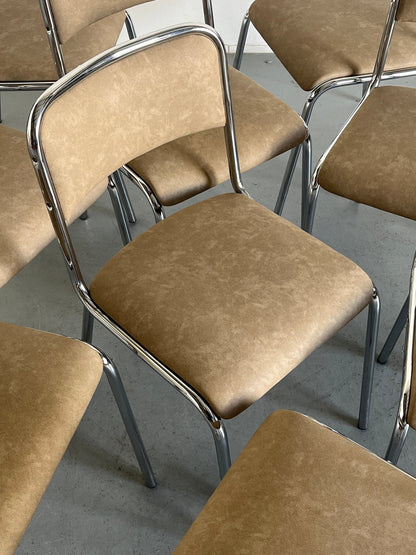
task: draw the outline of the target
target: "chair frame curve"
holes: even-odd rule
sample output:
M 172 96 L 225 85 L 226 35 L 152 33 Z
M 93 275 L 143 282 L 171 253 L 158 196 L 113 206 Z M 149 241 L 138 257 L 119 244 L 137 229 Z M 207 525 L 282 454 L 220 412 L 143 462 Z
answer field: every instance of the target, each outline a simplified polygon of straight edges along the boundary
M 49 106 L 74 85 L 110 64 L 153 46 L 191 34 L 200 34 L 210 39 L 215 45 L 217 49 L 221 74 L 225 115 L 226 122 L 224 128 L 229 164 L 231 182 L 235 192 L 249 196 L 242 185 L 236 142 L 228 74 L 228 66 L 225 49 L 221 39 L 215 30 L 205 25 L 193 25 L 189 24 L 164 30 L 113 48 L 82 65 L 67 74 L 40 97 L 34 106 L 29 117 L 27 140 L 30 156 L 59 242 L 61 247 L 72 284 L 79 298 L 89 313 L 90 317 L 99 321 L 152 368 L 172 385 L 193 404 L 208 423 L 214 439 L 220 475 L 221 479 L 231 464 L 227 435 L 223 421 L 200 394 L 171 370 L 124 330 L 98 307 L 91 297 L 79 267 L 68 229 L 65 221 L 42 147 L 40 133 L 42 118 Z

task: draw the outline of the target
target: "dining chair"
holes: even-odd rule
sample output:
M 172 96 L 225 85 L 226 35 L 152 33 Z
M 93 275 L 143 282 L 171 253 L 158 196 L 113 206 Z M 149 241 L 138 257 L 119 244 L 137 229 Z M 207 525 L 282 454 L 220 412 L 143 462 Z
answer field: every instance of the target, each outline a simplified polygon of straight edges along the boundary
M 117 179 L 129 178 L 141 190 L 151 207 L 156 221 L 160 221 L 165 217 L 164 208 L 175 205 L 228 179 L 228 166 L 225 142 L 221 130 L 215 129 L 197 133 L 171 141 L 152 150 L 126 164 L 117 175 Z M 303 145 L 303 179 L 309 184 L 311 165 L 309 152 L 310 146 L 308 131 L 303 121 L 296 112 L 280 100 L 240 72 L 230 70 L 231 92 L 233 102 L 237 141 L 240 157 L 241 170 L 246 171 L 299 145 Z M 61 0 L 50 2 L 50 19 L 46 23 L 48 28 L 60 27 L 58 19 L 53 26 L 54 11 L 66 3 Z M 211 0 L 202 0 L 206 24 L 214 27 L 214 21 Z M 82 11 L 90 9 L 80 1 Z
M 14 553 L 40 501 L 82 418 L 95 391 L 104 370 L 119 408 L 147 486 L 154 487 L 156 483 L 118 371 L 110 359 L 94 348 L 80 341 L 57 335 L 6 323 L 0 323 L 0 467 L 0 553 L 4 555 Z
M 305 415 L 287 410 L 279 410 L 268 417 L 249 442 L 212 495 L 173 553 L 177 555 L 198 554 L 234 555 L 243 553 L 282 554 L 305 554 L 398 553 L 403 555 L 416 551 L 415 519 L 416 480 L 366 449 Z
M 414 177 L 416 170 L 415 154 L 416 150 L 416 90 L 410 87 L 380 86 L 386 61 L 390 56 L 390 42 L 393 43 L 398 25 L 409 21 L 416 22 L 416 2 L 412 0 L 392 0 L 387 22 L 380 45 L 370 84 L 367 92 L 336 138 L 320 159 L 314 171 L 308 192 L 303 193 L 306 200 L 303 228 L 309 232 L 312 230 L 318 195 L 320 187 L 332 193 L 412 220 L 416 220 L 416 205 L 414 191 Z M 385 363 L 406 322 L 408 306 L 407 299 L 379 356 L 379 362 Z
M 75 290 L 87 311 L 197 407 L 213 433 L 221 477 L 230 465 L 229 449 L 223 419 L 232 418 L 259 399 L 312 352 L 368 305 L 369 309 L 359 426 L 366 429 L 368 421 L 379 308 L 377 293 L 369 277 L 352 262 L 292 224 L 250 199 L 242 184 L 238 160 L 225 49 L 216 31 L 207 26 L 183 25 L 114 48 L 62 78 L 38 99 L 29 117 L 28 138 L 30 156 Z M 220 127 L 225 134 L 233 193 L 218 195 L 183 209 L 151 227 L 128 244 L 98 272 L 89 287 L 83 278 L 67 225 L 73 204 L 78 204 L 96 182 L 139 155 L 186 135 Z
M 316 101 L 326 92 L 342 86 L 362 84 L 364 91 L 371 81 L 373 66 L 391 0 L 348 0 L 330 0 L 254 0 L 243 19 L 233 64 L 236 69 L 240 68 L 248 31 L 251 22 L 302 90 L 310 91 L 302 111 L 302 117 L 308 125 Z M 411 18 L 401 18 L 398 22 L 390 54 L 380 79 L 385 80 L 416 75 L 416 58 L 415 41 L 416 25 Z M 300 150 L 299 146 L 292 150 L 283 179 L 275 209 L 281 215 Z
M 214 553 L 218 555 L 238 553 L 410 553 L 416 550 L 416 537 L 414 533 L 416 486 L 415 479 L 367 450 L 307 416 L 291 411 L 281 410 L 274 413 L 262 424 L 215 491 L 175 551 L 175 555 Z M 416 429 L 416 386 L 412 377 L 415 357 L 416 293 L 416 258 L 413 265 L 409 296 L 408 325 L 402 388 L 397 418 L 385 459 L 396 465 L 409 428 Z

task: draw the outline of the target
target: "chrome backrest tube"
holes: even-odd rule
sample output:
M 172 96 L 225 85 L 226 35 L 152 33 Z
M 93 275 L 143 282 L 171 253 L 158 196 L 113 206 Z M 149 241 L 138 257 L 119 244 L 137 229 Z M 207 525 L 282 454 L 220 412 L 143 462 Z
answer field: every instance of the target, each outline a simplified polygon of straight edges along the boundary
M 49 0 L 39 0 L 42 14 L 44 21 L 54 63 L 57 71 L 58 77 L 61 77 L 66 74 L 66 69 L 63 57 L 63 53 L 56 26 L 51 6 Z
M 115 322 L 99 309 L 91 297 L 81 272 L 76 256 L 66 222 L 64 212 L 60 202 L 42 144 L 42 123 L 48 110 L 56 100 L 86 79 L 108 66 L 135 54 L 158 45 L 192 34 L 202 35 L 212 41 L 216 47 L 219 57 L 219 67 L 223 89 L 223 98 L 225 117 L 225 131 L 231 179 L 236 192 L 245 193 L 242 185 L 236 145 L 228 75 L 228 67 L 224 45 L 215 30 L 205 25 L 186 25 L 172 28 L 115 47 L 85 63 L 67 74 L 41 95 L 32 109 L 28 122 L 27 136 L 29 153 L 41 188 L 48 211 L 64 256 L 65 261 L 74 289 L 86 308 L 113 333 L 183 394 L 213 423 L 219 422 L 219 418 L 204 399 L 129 335 Z M 90 100 L 95 105 L 98 101 L 96 96 Z M 100 138 L 103 141 L 110 140 L 108 136 Z M 137 125 L 138 133 L 143 133 L 142 129 Z

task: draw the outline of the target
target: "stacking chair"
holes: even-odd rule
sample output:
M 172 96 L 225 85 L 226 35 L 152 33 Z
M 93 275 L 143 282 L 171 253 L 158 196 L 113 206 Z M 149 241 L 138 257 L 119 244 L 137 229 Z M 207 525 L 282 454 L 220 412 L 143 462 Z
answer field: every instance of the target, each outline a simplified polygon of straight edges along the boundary
M 94 393 L 104 369 L 117 402 L 148 487 L 154 487 L 156 483 L 117 369 L 107 357 L 91 346 L 73 339 L 5 323 L 0 323 L 0 510 L 0 551 L 2 555 L 13 554 L 20 541 Z
M 229 471 L 175 551 L 175 555 L 214 553 L 220 555 L 239 553 L 411 553 L 416 551 L 415 516 L 416 482 L 412 477 L 397 469 L 358 445 L 302 414 L 280 410 L 271 415 L 258 430 Z M 397 419 L 385 459 L 396 464 L 409 427 L 416 429 L 415 409 L 416 405 L 416 386 L 412 377 L 415 357 L 416 265 L 414 260 L 410 290 L 410 307 L 402 390 Z
M 311 92 L 303 107 L 302 116 L 308 124 L 315 103 L 325 92 L 341 86 L 360 84 L 365 88 L 372 78 L 372 71 L 389 6 L 389 0 L 348 0 L 330 0 L 255 0 L 251 5 L 243 20 L 233 67 L 240 68 L 247 33 L 251 22 L 302 89 Z M 392 79 L 416 74 L 415 23 L 408 19 L 401 19 L 398 23 L 389 58 L 382 79 Z M 293 174 L 299 152 L 299 146 L 291 153 L 276 205 L 276 212 L 281 214 Z
M 175 205 L 228 179 L 228 165 L 225 142 L 222 131 L 217 129 L 192 134 L 162 145 L 129 162 L 115 178 L 119 180 L 127 176 L 142 192 L 152 208 L 156 223 L 164 218 L 164 207 Z M 239 149 L 241 169 L 246 171 L 299 145 L 303 145 L 304 149 L 303 176 L 305 183 L 309 184 L 311 167 L 310 152 L 310 143 L 307 129 L 303 121 L 295 111 L 250 79 L 237 71 L 231 69 L 231 93 L 233 101 L 236 126 L 237 142 Z M 45 25 L 52 30 L 51 36 L 65 36 L 66 30 L 59 29 L 70 20 L 67 3 L 60 0 L 49 0 L 48 18 Z M 203 0 L 204 15 L 206 24 L 214 25 L 211 0 Z M 89 4 L 79 0 L 79 9 L 81 13 L 90 11 Z M 129 241 L 132 237 L 127 229 L 123 232 Z M 42 4 L 46 7 L 48 2 L 41 0 Z M 62 17 L 67 13 L 68 18 Z
M 191 402 L 204 417 L 214 437 L 221 477 L 229 467 L 230 457 L 223 419 L 235 417 L 269 390 L 320 345 L 368 305 L 369 314 L 359 426 L 367 427 L 378 320 L 378 297 L 370 278 L 354 263 L 249 198 L 242 184 L 236 146 L 225 49 L 212 27 L 185 25 L 118 46 L 65 76 L 38 99 L 29 118 L 28 138 L 30 154 L 76 293 L 91 314 Z M 82 275 L 66 222 L 73 208 L 101 179 L 132 159 L 180 137 L 216 128 L 224 129 L 233 193 L 223 194 L 192 205 L 159 222 L 129 243 L 96 274 L 89 288 Z
M 308 192 L 304 193 L 307 203 L 303 228 L 311 233 L 319 189 L 321 187 L 330 192 L 376 208 L 414 220 L 416 219 L 416 203 L 414 191 L 416 167 L 416 90 L 408 87 L 388 86 L 380 87 L 385 63 L 390 57 L 390 40 L 393 46 L 399 24 L 405 25 L 409 20 L 416 23 L 416 2 L 412 0 L 393 0 L 391 6 L 385 30 L 382 38 L 369 89 L 356 109 L 340 133 L 320 159 L 314 171 Z M 406 321 L 408 305 L 407 299 L 379 357 L 379 361 L 385 363 Z

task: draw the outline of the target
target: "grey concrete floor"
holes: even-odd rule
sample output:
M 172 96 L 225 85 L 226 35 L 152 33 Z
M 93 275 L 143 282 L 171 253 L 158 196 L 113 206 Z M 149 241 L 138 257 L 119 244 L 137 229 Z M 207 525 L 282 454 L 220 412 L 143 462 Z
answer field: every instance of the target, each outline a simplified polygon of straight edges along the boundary
M 209 430 L 190 404 L 101 327 L 97 325 L 93 341 L 115 360 L 120 370 L 158 481 L 158 487 L 152 491 L 144 487 L 135 459 L 107 383 L 104 377 L 18 549 L 18 554 L 168 554 L 174 549 L 218 483 L 215 453 Z M 366 316 L 361 314 L 248 410 L 227 423 L 232 455 L 234 459 L 267 415 L 278 408 L 294 409 L 315 417 L 380 455 L 384 454 L 394 422 L 401 381 L 403 338 L 386 366 L 377 365 L 370 428 L 365 432 L 356 429 Z M 322 192 L 317 211 L 315 235 L 358 263 L 367 271 L 379 289 L 382 301 L 382 313 L 379 345 L 384 341 L 406 295 L 413 252 L 414 223 Z M 1 320 L 79 337 L 81 318 L 81 307 L 72 290 L 57 245 L 52 244 L 0 291 Z M 85 275 L 89 279 L 121 246 L 109 200 L 106 194 L 90 210 L 89 220 L 75 222 L 72 229 L 78 243 Z M 311 123 L 315 159 L 324 149 L 359 99 L 359 88 L 349 88 L 330 93 L 319 102 Z M 271 55 L 246 55 L 242 70 L 300 111 L 306 94 L 298 89 L 286 72 Z M 245 174 L 245 183 L 253 198 L 273 209 L 287 157 L 283 156 Z M 34 95 L 28 93 L 2 94 L 4 124 L 23 129 Z M 139 192 L 131 191 L 139 221 L 131 229 L 138 234 L 153 224 L 151 212 Z M 295 223 L 299 223 L 300 173 L 298 168 L 283 215 Z M 416 438 L 410 434 L 398 466 L 416 474 Z

